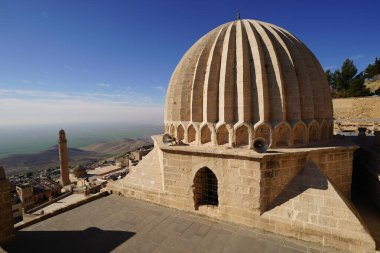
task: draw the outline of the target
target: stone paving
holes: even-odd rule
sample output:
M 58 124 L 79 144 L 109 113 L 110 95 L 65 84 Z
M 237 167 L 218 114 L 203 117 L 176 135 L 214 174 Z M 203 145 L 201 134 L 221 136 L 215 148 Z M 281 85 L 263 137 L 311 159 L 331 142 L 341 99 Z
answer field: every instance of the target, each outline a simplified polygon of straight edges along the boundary
M 73 194 L 68 196 L 67 197 L 62 199 L 47 206 L 39 210 L 34 213 L 35 215 L 39 214 L 42 209 L 44 213 L 50 213 L 63 208 L 71 205 L 87 198 L 89 197 L 83 194 Z
M 9 252 L 146 252 L 201 252 L 221 252 L 225 253 L 236 252 L 284 253 L 289 252 L 332 252 L 314 245 L 294 240 L 287 239 L 231 224 L 187 213 L 134 200 L 127 199 L 112 195 L 89 203 L 36 224 L 17 232 L 16 239 L 3 248 Z

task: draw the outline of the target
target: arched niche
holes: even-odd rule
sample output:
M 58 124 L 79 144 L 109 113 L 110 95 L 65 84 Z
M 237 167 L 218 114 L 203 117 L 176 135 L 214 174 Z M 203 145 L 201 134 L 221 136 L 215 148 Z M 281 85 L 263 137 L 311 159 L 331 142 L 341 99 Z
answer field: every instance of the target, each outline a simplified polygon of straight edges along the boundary
M 179 125 L 177 129 L 177 139 L 178 141 L 182 141 L 184 138 L 184 129 L 182 125 Z
M 211 142 L 211 132 L 208 126 L 206 125 L 204 125 L 201 130 L 201 143 L 203 144 Z
M 171 123 L 170 130 L 169 134 L 173 137 L 175 137 L 175 126 L 172 124 Z
M 318 126 L 316 122 L 313 122 L 309 127 L 309 142 L 308 140 L 309 145 L 314 145 L 318 143 Z
M 188 128 L 188 142 L 191 143 L 195 141 L 196 139 L 196 131 L 193 125 L 190 125 Z
M 306 139 L 307 133 L 306 128 L 305 126 L 301 124 L 298 124 L 294 127 L 293 132 L 293 145 L 297 147 L 298 147 L 306 145 L 307 137 Z
M 237 146 L 244 146 L 249 144 L 249 134 L 247 126 L 243 125 L 236 129 L 235 135 L 236 145 Z
M 226 125 L 221 125 L 217 130 L 217 141 L 218 145 L 222 145 L 230 143 L 229 142 L 229 133 L 227 128 Z
M 284 124 L 281 124 L 280 126 L 276 128 L 275 133 L 275 138 L 276 142 L 275 146 L 278 148 L 290 147 L 289 146 L 290 134 L 290 130 L 288 126 Z
M 169 124 L 165 124 L 165 133 L 170 133 L 170 125 Z
M 261 125 L 256 129 L 255 134 L 255 138 L 264 138 L 266 141 L 267 145 L 270 145 L 271 137 L 271 129 L 266 125 Z

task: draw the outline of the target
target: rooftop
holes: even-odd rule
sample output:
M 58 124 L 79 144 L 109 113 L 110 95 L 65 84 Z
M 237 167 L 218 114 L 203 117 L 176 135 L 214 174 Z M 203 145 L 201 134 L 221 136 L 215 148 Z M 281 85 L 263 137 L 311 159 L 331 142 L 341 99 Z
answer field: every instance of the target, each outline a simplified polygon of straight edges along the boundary
M 88 173 L 92 175 L 90 176 L 100 176 L 114 172 L 124 170 L 124 168 L 121 168 L 119 164 L 117 165 L 111 165 L 100 167 L 98 167 L 93 170 L 89 170 Z
M 313 245 L 268 234 L 223 222 L 217 221 L 175 210 L 134 200 L 122 198 L 115 195 L 110 195 L 25 228 L 17 232 L 15 239 L 3 248 L 7 251 L 12 252 L 75 252 L 79 251 L 96 252 L 205 252 L 320 252 L 325 250 Z
M 24 188 L 33 187 L 33 191 L 36 193 L 53 190 L 59 189 L 61 188 L 60 184 L 50 179 L 43 179 L 38 178 L 34 179 L 31 179 L 27 182 L 29 183 L 16 184 L 17 187 Z

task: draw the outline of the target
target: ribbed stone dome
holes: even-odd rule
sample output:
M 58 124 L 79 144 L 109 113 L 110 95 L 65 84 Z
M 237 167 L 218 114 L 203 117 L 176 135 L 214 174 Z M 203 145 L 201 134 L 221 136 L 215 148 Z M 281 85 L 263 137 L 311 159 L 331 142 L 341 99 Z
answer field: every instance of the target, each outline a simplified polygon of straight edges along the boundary
M 250 146 L 256 137 L 264 137 L 272 147 L 301 147 L 320 143 L 329 139 L 332 132 L 332 99 L 326 78 L 319 62 L 309 49 L 291 33 L 275 25 L 255 20 L 236 20 L 222 25 L 209 32 L 195 43 L 183 57 L 177 66 L 171 78 L 166 97 L 165 116 L 165 131 L 186 143 L 197 145 L 204 144 L 238 146 Z

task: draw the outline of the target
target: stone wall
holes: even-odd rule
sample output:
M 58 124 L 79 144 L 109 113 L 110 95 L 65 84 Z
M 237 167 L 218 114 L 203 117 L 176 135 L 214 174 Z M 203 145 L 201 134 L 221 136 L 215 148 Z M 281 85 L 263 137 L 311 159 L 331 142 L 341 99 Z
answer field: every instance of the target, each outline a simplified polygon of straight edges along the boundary
M 328 247 L 332 247 L 354 252 L 375 249 L 375 244 L 350 202 L 350 193 L 352 170 L 352 160 L 355 147 L 342 147 L 290 150 L 286 152 L 274 152 L 261 155 L 247 149 L 224 149 L 209 147 L 203 149 L 189 146 L 161 146 L 156 143 L 155 148 L 160 155 L 155 161 L 162 162 L 162 166 L 156 166 L 156 170 L 160 169 L 161 177 L 155 172 L 157 176 L 145 182 L 151 184 L 153 180 L 162 181 L 162 189 L 156 190 L 146 184 L 136 184 L 138 176 L 141 183 L 145 175 L 149 175 L 149 168 L 137 165 L 134 172 L 119 183 L 109 185 L 110 189 L 123 195 L 186 211 L 192 212 L 227 221 L 265 230 L 279 234 L 321 244 Z M 216 176 L 218 183 L 218 205 L 196 205 L 198 197 L 197 184 L 194 180 L 197 172 L 204 167 L 210 169 Z
M 257 161 L 253 161 L 241 159 L 231 159 L 228 157 L 219 157 L 203 156 L 196 154 L 180 154 L 172 152 L 164 152 L 163 160 L 164 166 L 164 183 L 165 201 L 169 206 L 190 211 L 194 211 L 194 178 L 198 170 L 204 167 L 209 168 L 216 176 L 218 180 L 218 186 L 219 208 L 204 206 L 200 206 L 198 212 L 211 216 L 218 217 L 224 213 L 223 209 L 228 213 L 228 209 L 233 209 L 237 206 L 258 212 L 260 200 L 259 188 L 260 178 L 260 163 Z
M 8 241 L 13 238 L 14 234 L 12 208 L 10 190 L 10 184 L 8 180 L 6 179 L 4 170 L 1 166 L 0 169 L 0 245 L 5 242 Z
M 261 163 L 261 173 L 262 183 L 261 192 L 262 210 L 265 210 L 268 205 L 281 193 L 294 177 L 304 168 L 308 161 L 313 161 L 347 198 L 350 199 L 351 193 L 352 165 L 353 167 L 353 150 L 341 148 L 342 149 L 330 150 L 320 150 L 309 152 L 297 152 L 287 155 L 266 156 Z

